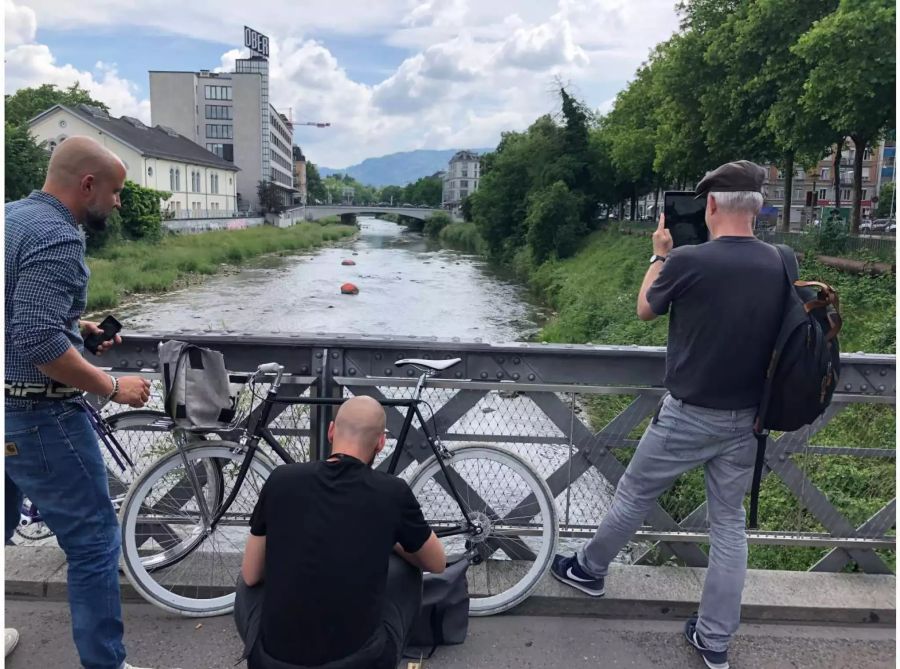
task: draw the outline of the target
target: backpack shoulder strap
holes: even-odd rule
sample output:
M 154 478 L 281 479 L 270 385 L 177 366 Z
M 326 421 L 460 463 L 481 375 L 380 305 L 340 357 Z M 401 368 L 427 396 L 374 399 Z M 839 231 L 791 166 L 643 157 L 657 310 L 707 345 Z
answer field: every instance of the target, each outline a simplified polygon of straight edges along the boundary
M 777 335 L 767 371 L 754 429 L 757 445 L 753 476 L 750 491 L 750 498 L 748 526 L 754 530 L 758 524 L 758 501 L 762 475 L 765 464 L 765 454 L 768 438 L 768 432 L 765 428 L 765 421 L 772 392 L 774 372 L 785 344 L 793 328 L 788 321 L 791 313 L 791 298 L 795 293 L 794 283 L 799 277 L 799 267 L 795 253 L 788 245 L 773 245 L 778 252 L 784 270 L 787 286 L 781 326 Z

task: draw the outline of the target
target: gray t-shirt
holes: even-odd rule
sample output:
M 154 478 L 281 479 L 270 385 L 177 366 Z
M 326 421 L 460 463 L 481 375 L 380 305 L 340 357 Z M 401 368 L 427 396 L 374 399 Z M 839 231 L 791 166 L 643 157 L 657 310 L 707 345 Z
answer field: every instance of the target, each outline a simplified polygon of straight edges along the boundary
M 671 251 L 657 279 L 647 292 L 647 300 L 654 313 L 661 316 L 671 311 L 668 338 L 665 385 L 674 397 L 688 403 L 709 408 L 735 410 L 756 407 L 761 395 L 765 373 L 781 322 L 786 285 L 783 267 L 777 249 L 753 237 L 722 237 L 703 244 L 680 247 Z

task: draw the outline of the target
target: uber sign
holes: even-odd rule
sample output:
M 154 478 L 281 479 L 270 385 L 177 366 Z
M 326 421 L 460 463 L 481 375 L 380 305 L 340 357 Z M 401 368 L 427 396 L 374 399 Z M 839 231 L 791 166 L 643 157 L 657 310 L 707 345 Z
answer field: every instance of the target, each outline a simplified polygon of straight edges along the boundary
M 269 57 L 269 38 L 266 36 L 246 26 L 244 28 L 244 45 L 257 54 L 267 58 Z

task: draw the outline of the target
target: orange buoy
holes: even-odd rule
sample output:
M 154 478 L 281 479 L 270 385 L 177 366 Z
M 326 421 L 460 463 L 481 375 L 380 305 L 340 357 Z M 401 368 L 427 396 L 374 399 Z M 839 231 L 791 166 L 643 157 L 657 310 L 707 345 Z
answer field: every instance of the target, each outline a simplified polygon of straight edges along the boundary
M 351 259 L 344 259 L 341 264 L 344 266 L 352 266 L 357 265 L 355 261 Z
M 341 293 L 348 295 L 355 295 L 359 293 L 359 288 L 355 284 L 347 282 L 341 286 Z

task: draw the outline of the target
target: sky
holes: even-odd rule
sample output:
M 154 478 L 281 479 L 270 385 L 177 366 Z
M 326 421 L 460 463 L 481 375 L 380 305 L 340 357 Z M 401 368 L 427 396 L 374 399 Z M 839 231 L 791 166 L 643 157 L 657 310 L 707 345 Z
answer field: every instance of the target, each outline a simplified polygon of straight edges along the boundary
M 244 24 L 270 36 L 270 101 L 296 121 L 331 122 L 328 128 L 297 126 L 294 140 L 314 163 L 340 169 L 368 158 L 406 150 L 488 147 L 497 145 L 502 131 L 522 131 L 541 114 L 560 112 L 554 84 L 559 80 L 592 108 L 604 113 L 657 43 L 668 38 L 678 26 L 674 0 L 275 0 L 258 4 L 225 0 L 192 3 L 167 0 L 5 0 L 5 93 L 50 82 L 64 87 L 78 81 L 117 115 L 129 115 L 151 122 L 148 70 L 232 69 L 234 60 L 248 54 L 242 47 Z

